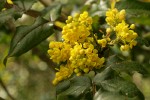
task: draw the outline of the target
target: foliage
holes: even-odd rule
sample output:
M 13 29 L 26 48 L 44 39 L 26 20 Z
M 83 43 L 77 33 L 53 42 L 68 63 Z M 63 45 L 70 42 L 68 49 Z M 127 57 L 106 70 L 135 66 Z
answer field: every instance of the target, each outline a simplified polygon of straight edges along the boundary
M 82 0 L 84 1 L 78 0 L 73 1 L 69 0 L 50 0 L 50 2 L 43 0 L 11 0 L 0 0 L 0 34 L 7 34 L 6 37 L 12 38 L 9 47 L 9 51 L 3 61 L 4 65 L 8 64 L 7 61 L 12 57 L 16 57 L 16 59 L 27 52 L 33 51 L 32 52 L 48 64 L 49 68 L 53 71 L 57 69 L 56 75 L 52 83 L 56 86 L 56 94 L 51 99 L 62 100 L 110 100 L 113 98 L 116 100 L 144 100 L 145 98 L 143 92 L 141 92 L 133 81 L 133 75 L 137 72 L 147 78 L 150 72 L 149 63 L 150 23 L 150 3 L 139 0 L 121 0 L 117 3 L 116 0 Z M 32 17 L 29 24 L 19 23 L 19 20 L 23 18 L 24 14 Z M 90 61 L 87 60 L 83 62 L 83 58 L 90 59 Z M 79 13 L 72 17 L 71 17 L 75 12 Z M 0 39 L 7 41 L 5 38 L 0 37 Z M 12 100 L 11 93 L 7 92 Z M 142 53 L 144 59 L 139 57 Z M 54 42 L 48 37 L 53 37 Z M 49 51 L 48 48 L 48 42 L 50 42 L 49 47 Z M 85 42 L 88 46 L 83 46 Z M 56 62 L 58 65 L 54 64 L 52 61 Z M 42 7 L 37 10 L 39 5 Z M 47 56 L 47 51 L 48 49 L 49 56 Z M 75 58 L 77 54 L 79 58 Z M 51 98 L 49 94 L 48 100 Z M 80 64 L 81 61 L 84 64 Z M 127 33 L 131 34 L 126 35 Z

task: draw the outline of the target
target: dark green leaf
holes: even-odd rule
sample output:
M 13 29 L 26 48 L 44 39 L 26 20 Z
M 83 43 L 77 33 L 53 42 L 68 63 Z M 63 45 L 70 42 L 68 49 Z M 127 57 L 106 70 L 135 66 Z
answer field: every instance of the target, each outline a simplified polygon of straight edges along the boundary
M 91 83 L 90 79 L 88 77 L 84 76 L 80 76 L 78 77 L 74 77 L 74 78 L 70 80 L 70 87 L 66 90 L 58 95 L 58 97 L 63 96 L 71 96 L 75 98 L 76 98 L 83 94 L 88 90 L 90 89 Z
M 124 60 L 120 59 L 122 58 L 117 55 L 113 55 L 109 57 L 106 62 L 106 66 L 109 66 L 114 63 L 118 63 Z
M 60 83 L 56 86 L 56 94 L 58 94 L 64 91 L 68 88 L 69 88 L 70 84 L 70 82 L 71 81 L 68 80 L 64 81 Z
M 130 98 L 126 96 L 121 95 L 117 93 L 109 92 L 104 91 L 100 90 L 96 92 L 94 96 L 94 99 L 92 100 L 143 100 L 145 99 L 141 99 L 137 97 Z
M 123 62 L 115 63 L 111 64 L 110 67 L 117 72 L 126 72 L 131 74 L 135 71 L 137 71 L 142 74 L 144 75 L 148 73 L 147 72 L 142 65 L 136 62 L 132 61 L 121 61 Z
M 52 5 L 54 6 L 50 6 L 46 8 L 42 11 L 42 14 L 44 19 L 54 21 L 58 18 L 59 18 L 59 17 L 61 13 L 61 11 L 62 5 Z
M 144 45 L 148 47 L 149 46 L 150 46 L 149 42 L 145 39 L 141 37 L 139 37 L 138 36 L 137 41 L 139 45 Z
M 5 0 L 0 0 L 0 11 L 4 8 Z
M 113 70 L 109 67 L 108 67 L 100 73 L 96 74 L 96 75 L 93 80 L 94 84 L 98 85 L 103 81 L 107 79 L 110 79 L 113 73 Z
M 118 93 L 119 93 L 125 96 L 133 98 L 134 97 L 138 96 L 143 99 L 144 98 L 143 94 L 138 90 L 139 89 L 135 86 L 136 85 L 128 81 L 126 81 L 123 79 L 119 77 L 112 79 L 103 81 L 102 83 L 101 81 L 101 85 L 104 90 L 115 93 L 115 92 Z
M 33 3 L 34 3 L 38 0 L 13 0 L 14 3 L 24 10 L 26 10 L 26 11 L 30 9 L 32 7 Z
M 10 47 L 9 53 L 7 57 L 5 58 L 15 56 L 19 56 L 24 53 L 31 49 L 38 44 L 44 40 L 53 33 L 53 26 L 49 24 L 51 23 L 47 23 L 47 21 L 42 18 L 39 17 L 39 19 L 38 17 L 33 25 L 26 26 L 22 26 L 18 27 L 14 36 L 12 39 L 12 41 Z

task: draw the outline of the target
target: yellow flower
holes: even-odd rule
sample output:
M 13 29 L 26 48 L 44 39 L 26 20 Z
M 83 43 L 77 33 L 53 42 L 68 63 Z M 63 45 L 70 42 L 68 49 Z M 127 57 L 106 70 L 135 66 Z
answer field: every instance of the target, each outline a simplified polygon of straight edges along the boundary
M 69 59 L 70 53 L 71 45 L 64 42 L 50 42 L 49 46 L 50 50 L 49 48 L 48 53 L 50 55 L 50 59 L 54 60 L 53 61 L 53 62 L 60 63 L 60 62 L 64 62 Z
M 86 12 L 83 12 L 83 13 L 79 15 L 80 14 L 77 14 L 73 17 L 69 16 L 67 21 L 66 22 L 67 24 L 63 27 L 62 34 L 62 38 L 67 42 L 73 43 L 78 42 L 84 42 L 86 38 L 90 35 L 90 31 L 92 27 L 91 25 L 92 23 L 92 18 L 88 16 L 88 12 L 84 11 Z
M 52 83 L 55 85 L 56 85 L 61 81 L 68 78 L 72 75 L 73 71 L 73 70 L 70 66 L 70 64 L 65 64 L 67 65 L 61 65 L 59 70 L 60 71 L 56 72 L 55 78 Z
M 102 48 L 106 47 L 107 41 L 106 39 L 100 39 L 99 41 L 98 39 L 98 44 L 100 44 Z
M 69 61 L 70 60 L 72 68 L 75 68 L 74 72 L 75 71 L 77 73 L 81 72 L 88 73 L 89 71 L 94 69 L 95 68 L 99 68 L 103 65 L 104 61 L 104 58 L 99 58 L 98 55 L 98 51 L 95 49 L 94 48 L 93 44 L 89 43 L 84 43 L 84 45 L 80 43 L 81 44 L 77 43 L 76 44 L 71 50 L 70 55 Z
M 121 45 L 120 49 L 121 51 L 125 51 L 129 50 L 129 45 Z
M 128 27 L 129 25 L 127 24 L 123 21 L 122 22 L 118 24 L 115 28 L 116 34 L 117 39 L 120 41 L 122 41 L 123 44 L 127 44 L 131 46 L 129 46 L 131 50 L 132 48 L 132 47 L 136 45 L 136 41 L 135 40 L 137 37 L 138 36 L 137 33 L 132 30 L 135 26 L 133 25 L 135 24 L 130 25 L 130 26 L 130 28 Z M 122 45 L 121 50 L 125 51 L 123 50 L 128 50 L 129 48 L 127 46 L 123 46 Z M 125 48 L 127 49 L 122 49 Z
M 13 4 L 12 0 L 7 0 L 8 5 L 9 4 Z
M 116 38 L 113 40 L 111 41 L 118 41 L 116 42 L 111 42 L 114 43 L 118 43 L 118 42 L 122 44 L 120 48 L 121 51 L 129 50 L 130 49 L 137 44 L 135 40 L 137 37 L 138 36 L 136 32 L 135 32 L 132 30 L 136 27 L 134 26 L 136 25 L 132 24 L 129 26 L 125 21 L 125 17 L 126 13 L 125 10 L 118 11 L 116 8 L 112 7 L 112 9 L 109 9 L 106 13 L 106 21 L 107 23 L 110 27 L 106 29 L 106 33 L 108 34 L 105 34 L 110 36 L 110 32 L 113 31 L 115 32 Z M 102 39 L 103 40 L 98 40 L 98 43 L 103 47 L 105 47 L 107 43 L 107 41 Z
M 107 24 L 113 27 L 117 26 L 116 25 L 124 20 L 125 20 L 125 10 L 121 10 L 120 12 L 115 8 L 111 9 L 109 9 L 106 13 L 106 20 Z

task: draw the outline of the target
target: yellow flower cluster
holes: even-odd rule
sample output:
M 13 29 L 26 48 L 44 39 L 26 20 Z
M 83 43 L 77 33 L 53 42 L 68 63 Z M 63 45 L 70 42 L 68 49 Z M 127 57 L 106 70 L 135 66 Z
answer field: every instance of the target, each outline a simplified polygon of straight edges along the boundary
M 66 21 L 67 25 L 63 27 L 62 36 L 63 34 L 62 38 L 66 41 L 71 43 L 78 42 L 84 42 L 84 41 L 90 34 L 90 30 L 92 29 L 91 26 L 92 22 L 92 18 L 88 16 L 88 12 L 83 12 L 83 13 L 79 15 L 80 14 L 76 14 L 74 17 L 68 16 L 68 20 Z
M 112 31 L 115 32 L 116 36 L 115 40 L 118 44 L 118 41 L 121 45 L 120 50 L 123 51 L 127 50 L 132 49 L 132 47 L 136 45 L 137 43 L 135 39 L 136 39 L 138 35 L 137 34 L 137 33 L 132 30 L 136 27 L 135 26 L 134 24 L 130 25 L 130 28 L 129 26 L 125 21 L 125 14 L 126 14 L 125 10 L 121 10 L 120 12 L 115 8 L 111 8 L 113 9 L 109 9 L 106 13 L 106 21 L 110 27 L 106 29 L 107 36 L 109 36 L 109 35 Z M 103 45 L 105 44 L 104 42 Z
M 71 68 L 70 64 L 62 65 L 64 64 L 60 65 L 60 70 L 59 68 L 58 72 L 56 72 L 55 78 L 52 83 L 55 85 L 59 83 L 57 82 L 59 82 L 68 78 L 72 75 L 73 71 L 72 66 Z
M 64 62 L 69 59 L 70 53 L 70 51 L 71 45 L 65 42 L 51 42 L 49 45 L 50 50 L 49 48 L 48 53 L 50 56 L 51 54 L 51 59 L 52 59 L 54 63 L 55 61 L 58 65 L 60 62 Z
M 77 44 L 73 47 L 75 48 L 72 48 L 70 58 L 68 59 L 72 62 L 71 64 L 73 65 L 70 65 L 74 68 L 74 72 L 78 74 L 76 75 L 80 75 L 82 72 L 87 73 L 94 68 L 101 68 L 101 67 L 105 60 L 104 57 L 100 58 L 98 56 L 98 51 L 96 48 L 95 50 L 93 44 L 89 43 L 90 42 L 86 42 L 82 44 L 76 43 Z
M 77 14 L 73 17 L 69 15 L 67 21 L 66 19 L 66 24 L 63 28 L 62 33 L 63 42 L 50 42 L 49 47 L 48 53 L 53 61 L 60 65 L 60 67 L 56 73 L 56 76 L 53 82 L 54 85 L 58 84 L 61 81 L 68 78 L 74 73 L 78 76 L 79 76 L 90 71 L 94 69 L 98 69 L 102 67 L 104 62 L 105 62 L 105 58 L 101 56 L 103 55 L 98 54 L 98 50 L 99 48 L 100 52 L 106 49 L 102 49 L 105 48 L 109 45 L 114 45 L 112 44 L 118 43 L 121 45 L 120 48 L 121 51 L 132 49 L 137 43 L 136 39 L 138 35 L 132 30 L 136 27 L 135 26 L 134 24 L 128 25 L 125 21 L 125 14 L 126 14 L 125 10 L 118 11 L 117 9 L 112 7 L 112 8 L 107 11 L 106 14 L 106 21 L 109 26 L 106 30 L 106 35 L 103 34 L 102 38 L 100 39 L 92 33 L 92 23 L 93 21 L 91 17 L 90 18 L 87 11 L 86 13 L 86 11 L 81 14 Z M 112 40 L 111 33 L 115 34 L 115 38 L 114 36 Z M 98 43 L 100 47 L 100 48 L 95 46 L 97 46 Z
M 87 73 L 95 68 L 96 69 L 101 68 L 105 60 L 104 57 L 100 58 L 98 54 L 98 50 L 94 48 L 94 40 L 92 36 L 91 37 L 92 25 L 92 19 L 93 18 L 89 17 L 88 12 L 87 13 L 86 11 L 81 14 L 77 14 L 73 17 L 69 16 L 67 21 L 66 22 L 67 24 L 63 27 L 62 34 L 62 38 L 65 40 L 62 42 L 50 42 L 49 47 L 48 54 L 50 55 L 50 59 L 59 64 L 60 64 L 60 68 L 59 69 L 56 73 L 55 79 L 53 80 L 53 84 L 55 85 L 61 81 L 68 78 L 74 73 L 78 76 L 79 76 L 82 74 Z
M 111 27 L 115 27 L 116 25 L 124 20 L 125 20 L 125 10 L 121 10 L 120 12 L 115 8 L 111 9 L 109 9 L 106 13 L 106 20 L 107 24 L 111 26 Z

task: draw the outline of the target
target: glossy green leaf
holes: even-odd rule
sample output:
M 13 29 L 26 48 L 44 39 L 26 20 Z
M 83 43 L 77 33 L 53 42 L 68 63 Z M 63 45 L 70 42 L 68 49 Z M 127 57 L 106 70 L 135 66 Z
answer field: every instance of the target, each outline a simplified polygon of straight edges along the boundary
M 46 8 L 42 11 L 43 18 L 47 20 L 55 21 L 56 19 L 60 17 L 62 6 L 63 5 L 53 5 L 51 6 L 50 6 Z
M 30 9 L 32 7 L 33 3 L 34 3 L 39 0 L 13 0 L 14 4 L 18 5 L 18 6 L 24 10 L 26 10 L 26 11 Z
M 9 53 L 6 58 L 5 60 L 5 62 L 8 57 L 16 56 L 19 56 L 33 48 L 33 47 L 37 45 L 47 38 L 48 37 L 53 33 L 53 26 L 45 20 L 42 18 L 38 17 L 33 25 L 29 25 L 21 26 L 17 27 L 16 33 L 15 33 L 13 38 L 12 39 L 10 47 Z
M 61 99 L 58 99 L 56 100 L 60 100 L 62 99 L 59 97 L 64 97 L 69 96 L 67 97 L 77 98 L 81 95 L 83 94 L 90 89 L 91 83 L 90 77 L 89 79 L 87 76 L 80 76 L 78 77 L 74 77 L 74 78 L 70 80 L 70 87 L 66 90 L 58 95 L 59 96 L 57 97 Z
M 141 98 L 134 96 L 136 97 L 130 98 L 126 96 L 121 95 L 118 93 L 108 92 L 100 90 L 98 90 L 95 94 L 93 100 L 145 100 L 143 99 L 139 99 Z
M 132 61 L 121 61 L 123 62 L 115 63 L 111 64 L 110 67 L 117 72 L 126 72 L 131 74 L 135 71 L 136 71 L 144 75 L 148 73 L 147 72 L 142 65 L 136 62 Z
M 107 91 L 111 92 L 116 93 L 114 92 L 119 93 L 122 95 L 133 98 L 133 97 L 138 96 L 143 99 L 144 98 L 143 94 L 138 90 L 139 89 L 135 86 L 136 85 L 128 81 L 126 81 L 123 79 L 119 77 L 114 78 L 109 80 L 106 80 L 102 82 L 101 83 L 102 88 L 106 91 Z

